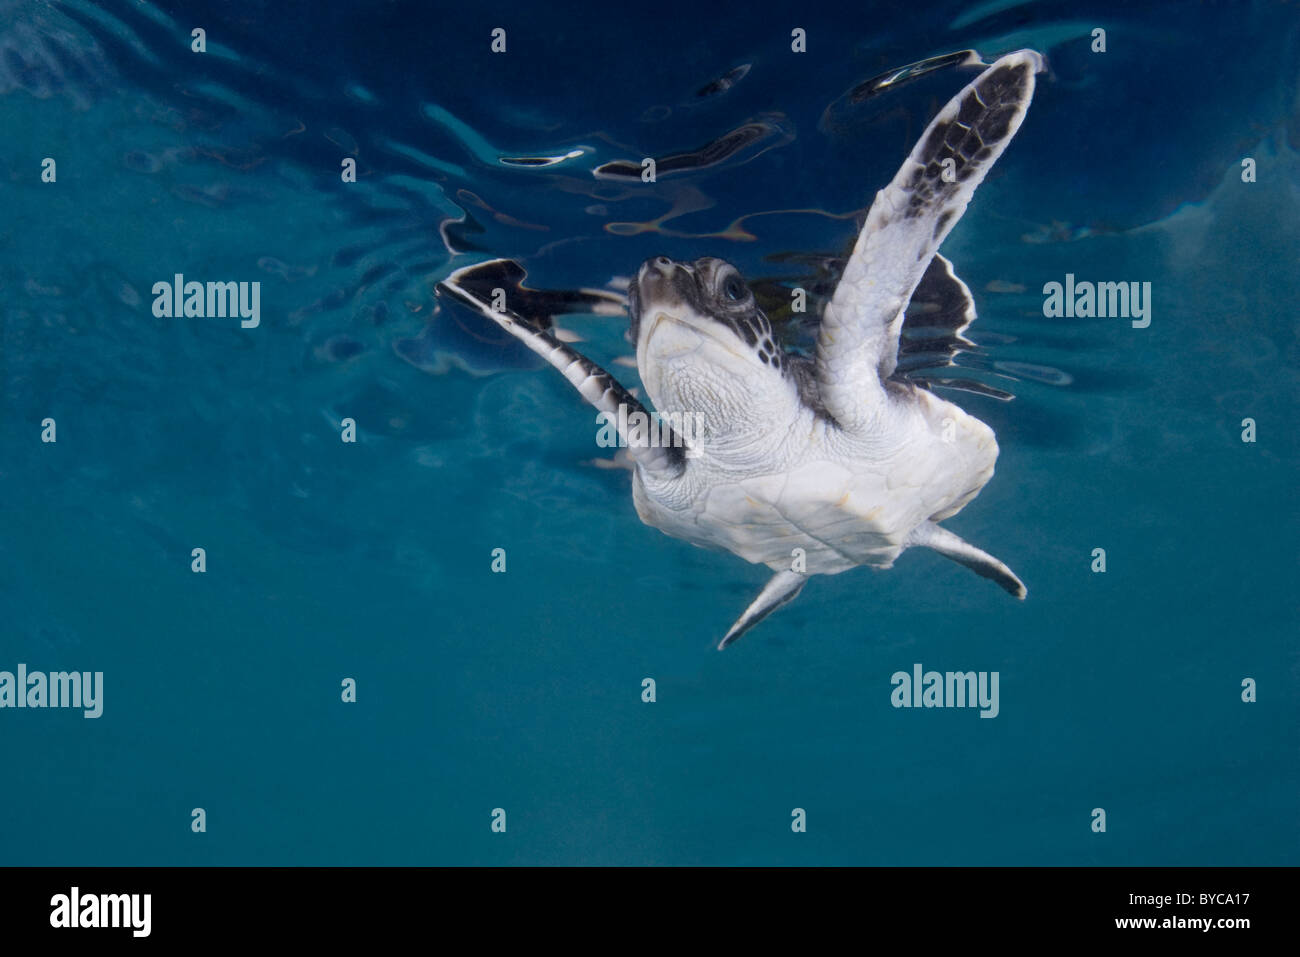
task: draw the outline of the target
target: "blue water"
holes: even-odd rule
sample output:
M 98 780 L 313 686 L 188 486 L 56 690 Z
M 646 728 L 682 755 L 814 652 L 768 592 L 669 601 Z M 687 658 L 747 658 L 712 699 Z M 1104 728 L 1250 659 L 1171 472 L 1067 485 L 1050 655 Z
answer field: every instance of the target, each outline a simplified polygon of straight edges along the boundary
M 35 2 L 0 0 L 0 669 L 103 671 L 104 713 L 0 709 L 0 864 L 1294 864 L 1300 861 L 1300 688 L 1295 621 L 1300 162 L 1300 17 L 1291 4 L 924 3 L 826 10 L 660 3 L 634 13 L 522 3 L 487 14 L 412 4 Z M 892 570 L 813 579 L 800 598 L 721 655 L 712 646 L 766 580 L 766 570 L 668 538 L 637 521 L 625 470 L 599 467 L 593 414 L 555 373 L 431 290 L 452 268 L 499 255 L 519 260 L 535 288 L 606 287 L 650 255 L 728 257 L 752 277 L 786 275 L 778 253 L 838 254 L 933 113 L 975 73 L 953 65 L 854 101 L 855 86 L 903 65 L 970 48 L 991 58 L 1027 46 L 1049 58 L 1026 124 L 942 249 L 976 294 L 978 350 L 958 361 L 1017 398 L 955 397 L 998 432 L 998 474 L 950 527 L 1010 563 L 1030 588 L 1024 604 L 941 557 L 909 551 Z M 261 281 L 262 323 L 153 317 L 151 286 L 179 272 L 195 279 Z M 1152 323 L 1044 317 L 1042 286 L 1069 273 L 1086 280 L 1151 282 Z M 1000 673 L 1000 712 L 892 708 L 890 675 L 913 667 Z M 643 184 L 594 179 L 599 164 L 692 151 L 753 120 L 768 124 L 764 138 L 721 163 Z M 573 315 L 560 323 L 632 387 L 621 318 Z M 726 91 L 697 94 L 743 64 L 752 67 Z M 552 167 L 501 162 L 578 152 Z M 488 52 L 494 26 L 507 28 L 507 54 Z M 807 29 L 808 53 L 790 52 L 792 27 Z M 346 155 L 358 158 L 358 183 L 339 181 Z M 339 441 L 341 418 L 357 420 L 358 443 Z M 192 27 L 207 30 L 208 53 L 190 52 Z M 207 572 L 190 572 L 192 548 L 206 548 Z M 57 159 L 57 183 L 39 180 L 45 156 Z M 44 418 L 57 420 L 57 443 L 39 441 Z M 1107 29 L 1107 52 L 1091 52 L 1093 28 Z M 356 679 L 357 703 L 341 702 L 342 679 Z M 506 809 L 507 833 L 491 832 L 492 809 Z M 792 809 L 807 811 L 807 833 L 791 832 Z M 506 574 L 489 569 L 496 547 L 507 549 Z M 206 810 L 207 832 L 191 831 L 191 809 Z M 1093 548 L 1106 549 L 1106 573 L 1091 572 Z

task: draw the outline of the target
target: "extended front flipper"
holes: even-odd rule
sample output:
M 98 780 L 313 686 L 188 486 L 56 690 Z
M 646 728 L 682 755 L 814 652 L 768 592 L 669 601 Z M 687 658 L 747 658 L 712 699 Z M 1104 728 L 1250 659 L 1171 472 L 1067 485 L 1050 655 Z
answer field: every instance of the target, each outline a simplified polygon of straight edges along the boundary
M 651 413 L 604 369 L 559 340 L 549 331 L 536 328 L 509 308 L 497 309 L 492 306 L 493 290 L 484 284 L 484 276 L 517 271 L 522 279 L 522 268 L 509 260 L 494 260 L 458 269 L 437 286 L 499 325 L 558 370 L 593 407 L 609 416 L 609 424 L 618 429 L 633 462 L 647 471 L 671 478 L 679 476 L 685 466 L 686 443 L 664 423 L 659 423 L 657 441 L 651 441 Z M 514 269 L 503 269 L 506 262 Z
M 742 615 L 734 624 L 717 646 L 719 651 L 724 649 L 751 628 L 778 608 L 788 603 L 797 597 L 807 580 L 807 576 L 793 571 L 783 570 L 776 573 Z
M 979 575 L 995 582 L 1014 597 L 1023 600 L 1027 594 L 1027 589 L 1017 576 L 1002 562 L 965 541 L 953 533 L 932 522 L 925 522 L 912 531 L 908 539 L 908 545 L 927 547 L 967 567 Z
M 829 414 L 846 430 L 857 431 L 866 426 L 881 395 L 882 383 L 896 368 L 905 307 L 940 245 L 968 205 L 975 190 L 1020 127 L 1033 94 L 1036 73 L 1044 67 L 1040 54 L 1024 49 L 1000 58 L 948 103 L 933 120 L 891 183 L 877 194 L 841 278 L 823 313 L 819 328 L 816 364 L 819 394 Z

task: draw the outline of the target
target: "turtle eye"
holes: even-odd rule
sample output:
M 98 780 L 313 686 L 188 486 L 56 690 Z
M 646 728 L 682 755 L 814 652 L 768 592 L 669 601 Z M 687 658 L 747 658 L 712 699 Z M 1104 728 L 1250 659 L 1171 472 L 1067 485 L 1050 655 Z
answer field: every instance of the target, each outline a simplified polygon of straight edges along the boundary
M 725 282 L 723 286 L 723 294 L 726 299 L 730 301 L 738 301 L 743 298 L 743 285 L 737 277 L 731 276 Z

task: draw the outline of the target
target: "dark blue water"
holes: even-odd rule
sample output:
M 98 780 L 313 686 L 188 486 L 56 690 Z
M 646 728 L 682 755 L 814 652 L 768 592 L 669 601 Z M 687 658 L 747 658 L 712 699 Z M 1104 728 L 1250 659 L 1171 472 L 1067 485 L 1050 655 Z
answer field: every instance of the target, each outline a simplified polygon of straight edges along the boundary
M 486 13 L 419 4 L 2 3 L 0 40 L 0 669 L 103 671 L 103 713 L 0 708 L 0 864 L 468 863 L 1295 864 L 1300 857 L 1295 478 L 1300 214 L 1300 16 L 1291 4 L 925 3 L 834 9 L 663 4 L 630 12 L 523 4 Z M 835 256 L 936 110 L 976 72 L 952 65 L 860 97 L 854 88 L 904 65 L 972 48 L 987 60 L 1024 46 L 1049 58 L 1026 124 L 942 249 L 976 295 L 978 349 L 958 359 L 970 376 L 1016 394 L 1010 403 L 966 393 L 955 400 L 996 429 L 1002 451 L 995 478 L 950 527 L 1008 562 L 1029 585 L 1025 604 L 936 555 L 909 551 L 893 570 L 813 579 L 801 598 L 721 655 L 712 646 L 766 580 L 765 570 L 667 538 L 635 518 L 626 470 L 601 467 L 593 416 L 560 377 L 459 307 L 434 300 L 433 285 L 453 268 L 496 256 L 517 259 L 535 288 L 608 287 L 650 255 L 728 257 L 754 278 L 790 275 L 781 255 Z M 151 287 L 173 277 L 262 282 L 261 322 L 154 318 Z M 890 675 L 923 667 L 1000 673 L 1000 711 L 892 708 Z M 1082 280 L 1151 282 L 1152 321 L 1044 317 L 1042 288 L 1070 272 Z M 601 164 L 689 152 L 752 122 L 763 136 L 721 163 L 642 182 L 593 177 Z M 632 387 L 621 318 L 572 315 L 559 323 Z M 358 183 L 340 182 L 341 157 L 357 158 Z M 338 439 L 344 416 L 359 423 L 355 445 Z M 807 30 L 808 53 L 790 52 L 792 28 Z M 504 56 L 488 50 L 496 26 L 508 30 Z M 207 53 L 190 52 L 192 28 L 207 30 Z M 57 182 L 41 183 L 42 158 L 57 159 Z M 507 573 L 491 573 L 492 549 L 507 549 Z M 190 571 L 194 547 L 206 548 L 207 572 Z M 807 811 L 807 833 L 791 832 L 792 809 Z M 491 832 L 493 808 L 507 811 L 507 833 Z M 341 702 L 342 679 L 356 679 L 357 702 Z M 57 443 L 41 442 L 43 419 L 57 421 Z M 548 166 L 511 161 L 575 155 Z

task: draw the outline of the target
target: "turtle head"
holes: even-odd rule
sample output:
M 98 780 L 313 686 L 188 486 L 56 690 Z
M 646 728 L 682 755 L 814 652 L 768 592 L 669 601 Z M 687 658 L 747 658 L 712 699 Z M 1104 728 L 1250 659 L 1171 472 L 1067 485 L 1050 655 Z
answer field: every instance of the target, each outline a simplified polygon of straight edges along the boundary
M 711 256 L 686 263 L 659 257 L 645 261 L 629 288 L 630 338 L 635 344 L 639 375 L 656 407 L 661 410 L 691 411 L 708 419 L 714 414 L 732 417 L 739 411 L 761 409 L 777 389 L 787 360 L 782 348 L 775 342 L 771 325 L 736 266 Z

